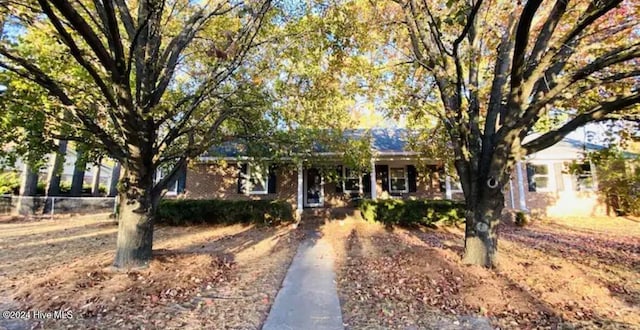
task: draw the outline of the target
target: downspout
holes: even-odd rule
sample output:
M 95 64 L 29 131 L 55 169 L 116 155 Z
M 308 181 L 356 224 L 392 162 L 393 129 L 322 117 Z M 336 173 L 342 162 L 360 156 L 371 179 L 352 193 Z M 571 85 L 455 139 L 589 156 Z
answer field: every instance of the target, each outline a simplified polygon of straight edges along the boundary
M 516 164 L 516 170 L 518 187 L 519 203 L 519 209 L 524 212 L 529 212 L 529 211 L 526 206 L 526 201 L 525 196 L 524 185 L 523 180 L 522 165 L 521 161 L 517 161 Z
M 298 170 L 297 191 L 297 206 L 296 213 L 298 217 L 298 220 L 300 220 L 302 215 L 303 209 L 303 165 L 301 161 L 298 164 Z
M 370 176 L 371 186 L 371 197 L 372 201 L 377 199 L 377 185 L 376 178 L 375 163 L 375 159 L 376 158 L 372 157 L 371 162 L 371 172 Z

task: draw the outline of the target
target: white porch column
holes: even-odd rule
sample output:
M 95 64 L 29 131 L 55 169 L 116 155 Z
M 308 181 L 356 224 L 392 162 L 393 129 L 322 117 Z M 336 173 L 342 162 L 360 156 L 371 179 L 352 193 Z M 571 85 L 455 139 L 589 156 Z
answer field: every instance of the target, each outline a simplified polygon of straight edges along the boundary
M 521 161 L 517 161 L 516 164 L 517 183 L 518 187 L 519 203 L 519 208 L 521 211 L 528 212 L 526 205 L 525 193 L 524 188 L 522 168 L 522 164 Z
M 375 160 L 373 157 L 371 160 L 371 171 L 370 175 L 371 187 L 371 199 L 373 200 L 377 199 L 377 195 L 376 178 L 375 164 Z
M 509 184 L 510 202 L 510 208 L 515 209 L 515 202 L 513 188 L 513 180 L 511 179 L 509 180 Z
M 301 161 L 298 165 L 298 180 L 297 185 L 298 183 L 297 190 L 297 208 L 296 212 L 300 215 L 302 214 L 303 208 L 303 195 L 304 191 L 303 186 L 303 165 Z
M 451 179 L 452 178 L 448 175 L 445 175 L 445 198 L 450 200 L 451 199 L 452 199 Z

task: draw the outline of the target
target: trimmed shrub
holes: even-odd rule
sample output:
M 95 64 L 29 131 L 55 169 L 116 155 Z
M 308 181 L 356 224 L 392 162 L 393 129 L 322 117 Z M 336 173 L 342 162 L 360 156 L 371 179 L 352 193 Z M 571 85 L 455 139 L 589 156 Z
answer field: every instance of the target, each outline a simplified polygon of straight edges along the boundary
M 360 205 L 359 209 L 364 219 L 371 222 L 376 221 L 381 222 L 387 225 L 409 226 L 422 225 L 432 225 L 440 221 L 448 225 L 455 224 L 464 221 L 464 203 L 448 200 L 392 200 L 363 200 Z
M 71 182 L 60 182 L 60 196 L 69 195 L 71 191 Z M 81 197 L 92 197 L 92 185 L 88 184 L 83 184 L 82 192 L 81 193 Z M 39 181 L 37 186 L 37 190 L 36 195 L 46 195 L 46 182 Z M 101 184 L 99 186 L 99 195 L 106 196 L 107 189 L 105 185 Z
M 291 205 L 285 201 L 277 200 L 273 201 L 265 200 L 199 200 L 177 199 L 167 199 L 161 201 L 157 213 L 157 223 L 173 225 L 216 224 L 231 224 L 240 223 L 264 225 L 273 225 L 293 220 L 293 213 Z
M 515 224 L 520 227 L 523 227 L 527 225 L 528 223 L 528 219 L 527 215 L 523 212 L 519 211 L 520 212 L 516 212 L 515 217 Z

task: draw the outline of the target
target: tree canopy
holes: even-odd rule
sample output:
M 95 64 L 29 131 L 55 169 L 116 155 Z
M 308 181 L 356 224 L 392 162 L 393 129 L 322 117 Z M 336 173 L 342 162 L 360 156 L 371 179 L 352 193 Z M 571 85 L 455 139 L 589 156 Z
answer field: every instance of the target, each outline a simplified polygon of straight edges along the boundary
M 435 135 L 445 137 L 461 182 L 467 206 L 465 262 L 493 266 L 497 244 L 496 225 L 503 207 L 504 196 L 501 191 L 509 179 L 515 162 L 525 156 L 553 145 L 573 130 L 587 123 L 632 115 L 638 111 L 640 96 L 638 64 L 640 60 L 640 6 L 632 1 L 536 1 L 519 2 L 489 1 L 450 1 L 439 3 L 410 0 L 398 0 L 375 5 L 381 17 L 394 27 L 389 41 L 412 66 L 394 78 L 398 86 L 406 86 L 404 94 L 411 102 L 403 108 L 412 118 L 443 132 Z M 545 131 L 538 137 L 523 144 L 524 137 L 536 127 Z
M 254 152 L 275 156 L 308 155 L 317 141 L 337 141 L 347 148 L 362 150 L 360 159 L 367 155 L 366 145 L 340 140 L 342 130 L 369 119 L 363 109 L 383 109 L 427 131 L 417 139 L 442 159 L 452 159 L 465 195 L 467 210 L 465 261 L 492 266 L 496 249 L 496 226 L 503 204 L 502 191 L 515 164 L 523 156 L 544 149 L 585 123 L 623 117 L 636 118 L 640 99 L 639 77 L 640 37 L 640 5 L 628 0 L 507 2 L 503 1 L 465 0 L 431 3 L 426 1 L 400 0 L 375 2 L 360 0 L 291 2 L 263 0 L 239 1 L 125 1 L 16 0 L 2 5 L 3 22 L 15 32 L 0 41 L 0 66 L 11 83 L 46 106 L 25 106 L 43 117 L 32 116 L 33 130 L 59 139 L 82 141 L 96 145 L 123 165 L 121 200 L 124 216 L 119 233 L 117 265 L 143 265 L 150 256 L 154 210 L 165 186 L 190 159 L 199 156 L 211 146 L 235 138 L 262 141 L 253 145 Z M 544 134 L 523 144 L 524 137 L 535 128 Z M 166 167 L 168 175 L 158 182 L 154 181 L 155 171 Z

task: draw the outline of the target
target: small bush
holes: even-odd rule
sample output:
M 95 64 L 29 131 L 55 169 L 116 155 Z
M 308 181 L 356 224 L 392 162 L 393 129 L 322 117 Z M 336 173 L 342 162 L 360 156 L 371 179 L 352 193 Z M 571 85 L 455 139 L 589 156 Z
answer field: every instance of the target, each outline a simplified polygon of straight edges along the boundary
M 379 200 L 375 201 L 369 200 L 363 200 L 360 205 L 360 210 L 364 219 L 371 222 L 376 221 L 381 222 L 387 225 L 411 226 L 420 225 L 432 225 L 440 221 L 448 225 L 456 224 L 464 220 L 464 203 L 448 200 Z
M 40 195 L 41 196 L 46 194 L 46 183 L 44 182 L 38 182 L 37 185 L 36 191 L 36 195 Z
M 523 227 L 527 225 L 528 223 L 528 219 L 527 215 L 523 212 L 520 211 L 515 214 L 515 224 L 520 227 Z
M 157 222 L 170 225 L 216 224 L 251 223 L 261 225 L 273 225 L 293 220 L 293 213 L 291 205 L 284 201 L 277 200 L 273 201 L 265 200 L 241 200 L 237 201 L 229 200 L 205 200 L 171 199 L 161 201 L 157 214 Z
M 18 172 L 8 172 L 0 173 L 0 194 L 18 194 L 20 186 L 20 176 Z

